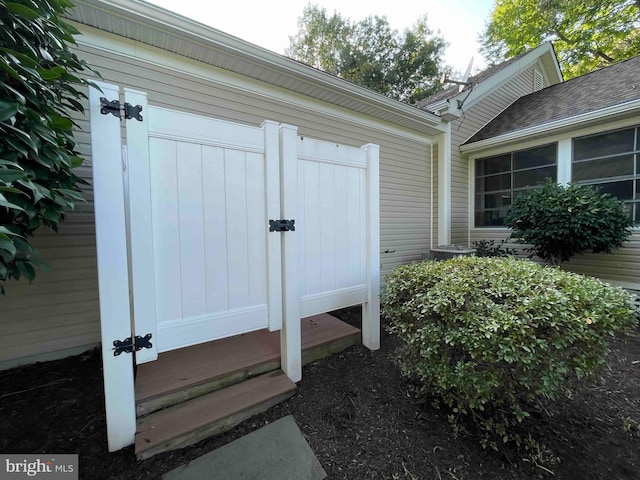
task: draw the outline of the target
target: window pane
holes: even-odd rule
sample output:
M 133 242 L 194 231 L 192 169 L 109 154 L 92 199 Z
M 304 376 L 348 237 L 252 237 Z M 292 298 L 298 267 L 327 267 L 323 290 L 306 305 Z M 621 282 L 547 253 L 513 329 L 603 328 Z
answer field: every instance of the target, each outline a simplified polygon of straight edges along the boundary
M 531 170 L 527 170 L 514 173 L 514 188 L 519 188 L 527 186 L 534 186 L 542 182 L 546 179 L 556 180 L 556 167 L 554 164 L 553 166 L 540 168 Z
M 556 163 L 557 148 L 556 143 L 532 149 L 520 151 L 514 153 L 514 170 L 517 170 L 542 166 Z
M 598 157 L 634 151 L 634 136 L 635 128 L 602 134 L 574 140 L 574 160 L 578 160 Z
M 633 180 L 627 180 L 629 181 L 612 182 L 600 184 L 594 184 L 593 186 L 599 188 L 600 193 L 606 193 L 610 194 L 614 196 L 620 200 L 631 200 L 633 197 Z
M 504 218 L 507 212 L 506 208 L 501 210 L 485 211 L 477 211 L 475 214 L 475 227 L 490 226 L 504 226 Z
M 501 155 L 502 156 L 489 157 L 476 160 L 476 176 L 482 176 L 510 171 L 511 167 L 511 154 Z
M 493 176 L 477 178 L 476 181 L 476 191 L 479 193 L 511 189 L 511 174 L 507 173 L 508 174 L 493 175 Z
M 476 195 L 476 200 L 475 206 L 477 210 L 495 208 L 506 207 L 511 205 L 511 192 L 503 192 L 499 193 L 480 195 Z
M 588 180 L 627 175 L 633 175 L 633 155 L 626 155 L 621 157 L 607 158 L 574 163 L 572 167 L 572 176 L 574 181 Z

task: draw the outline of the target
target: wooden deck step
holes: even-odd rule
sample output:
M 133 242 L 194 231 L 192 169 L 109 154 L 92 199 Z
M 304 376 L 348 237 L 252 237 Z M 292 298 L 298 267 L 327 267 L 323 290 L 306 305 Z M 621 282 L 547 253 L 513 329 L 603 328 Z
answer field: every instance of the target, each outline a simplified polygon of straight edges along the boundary
M 280 343 L 279 332 L 270 332 L 262 330 L 160 354 L 157 361 L 139 365 L 136 380 L 136 407 L 138 417 L 175 405 L 237 383 L 249 378 L 280 368 Z M 303 354 L 301 359 L 304 365 L 324 357 L 341 351 L 360 342 L 360 330 L 326 314 L 301 319 L 301 325 Z
M 135 452 L 138 459 L 142 460 L 162 452 L 185 447 L 207 438 L 231 429 L 247 418 L 262 412 L 292 396 L 297 388 L 281 370 L 276 370 L 183 403 L 152 414 L 138 420 L 135 441 Z

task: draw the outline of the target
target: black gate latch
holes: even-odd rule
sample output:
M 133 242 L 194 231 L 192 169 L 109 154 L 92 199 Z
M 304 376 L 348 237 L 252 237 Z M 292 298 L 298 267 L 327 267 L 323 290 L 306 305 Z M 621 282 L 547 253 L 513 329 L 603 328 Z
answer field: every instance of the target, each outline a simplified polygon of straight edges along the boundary
M 131 353 L 135 351 L 138 351 L 144 348 L 151 348 L 153 344 L 149 341 L 152 337 L 152 334 L 150 333 L 143 337 L 139 336 L 135 336 L 135 342 L 131 336 L 122 341 L 118 340 L 113 340 L 114 350 L 114 356 L 117 356 L 124 352 L 125 353 Z
M 269 232 L 276 232 L 295 231 L 295 219 L 287 220 L 282 219 L 278 220 L 269 220 Z

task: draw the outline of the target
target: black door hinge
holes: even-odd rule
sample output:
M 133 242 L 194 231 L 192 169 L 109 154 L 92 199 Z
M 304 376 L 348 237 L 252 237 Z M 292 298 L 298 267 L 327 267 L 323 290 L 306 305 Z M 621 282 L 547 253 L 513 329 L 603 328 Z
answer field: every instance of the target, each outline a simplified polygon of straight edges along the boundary
M 276 232 L 295 231 L 295 219 L 287 220 L 282 219 L 278 220 L 269 220 L 269 232 Z
M 120 102 L 117 100 L 109 101 L 104 97 L 100 97 L 101 109 L 101 114 L 106 115 L 110 113 L 116 117 L 121 118 L 120 107 Z M 124 117 L 126 120 L 134 118 L 139 121 L 143 121 L 143 117 L 140 112 L 141 112 L 143 107 L 141 105 L 133 106 L 128 103 L 124 103 Z
M 114 350 L 114 356 L 118 356 L 122 353 L 131 353 L 135 351 L 138 351 L 144 348 L 151 348 L 153 344 L 149 341 L 152 337 L 151 332 L 143 337 L 139 336 L 135 336 L 133 341 L 132 337 L 129 337 L 122 341 L 118 340 L 113 340 Z

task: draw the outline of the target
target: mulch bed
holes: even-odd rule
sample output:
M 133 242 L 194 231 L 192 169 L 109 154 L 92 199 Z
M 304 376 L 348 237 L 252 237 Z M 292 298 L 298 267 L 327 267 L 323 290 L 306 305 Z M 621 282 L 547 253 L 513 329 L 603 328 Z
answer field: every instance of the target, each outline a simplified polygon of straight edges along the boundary
M 531 434 L 547 447 L 532 455 L 509 448 L 500 453 L 483 449 L 473 436 L 455 437 L 448 424 L 446 412 L 416 401 L 392 360 L 396 339 L 383 332 L 381 349 L 375 353 L 358 346 L 305 367 L 295 396 L 265 413 L 252 418 L 231 431 L 188 448 L 159 455 L 143 462 L 136 462 L 132 447 L 113 453 L 107 453 L 102 383 L 101 360 L 97 352 L 0 372 L 0 451 L 4 453 L 79 453 L 80 477 L 87 479 L 158 479 L 166 472 L 281 417 L 292 414 L 331 479 L 444 479 L 448 480 L 557 478 L 562 479 L 640 479 L 640 334 L 613 340 L 609 367 L 590 385 L 573 388 L 549 408 L 549 417 L 541 417 L 531 428 Z M 359 322 L 357 309 L 339 311 L 338 316 L 352 323 Z

